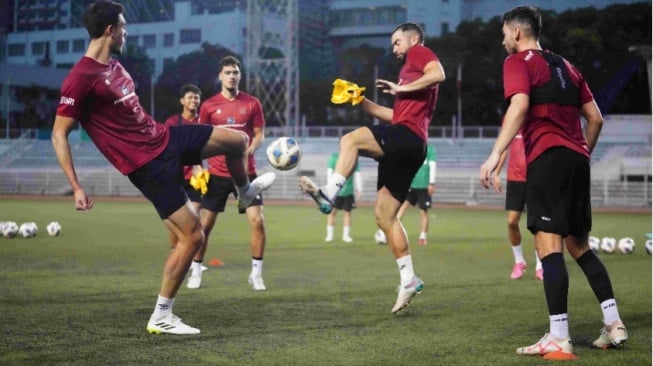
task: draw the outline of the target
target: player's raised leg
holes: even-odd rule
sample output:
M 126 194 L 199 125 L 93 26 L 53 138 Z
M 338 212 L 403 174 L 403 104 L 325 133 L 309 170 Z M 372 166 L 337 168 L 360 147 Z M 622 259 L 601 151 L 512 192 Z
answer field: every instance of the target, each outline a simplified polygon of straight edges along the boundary
M 222 128 L 215 127 L 206 145 L 202 151 L 202 158 L 224 154 L 226 159 L 227 166 L 237 188 L 238 192 L 238 204 L 240 209 L 245 209 L 258 194 L 267 189 L 273 184 L 276 178 L 276 174 L 272 172 L 262 174 L 250 183 L 247 173 L 247 157 L 244 153 L 249 145 L 249 138 L 245 133 L 238 131 Z
M 330 175 L 326 185 L 322 187 L 318 187 L 311 179 L 305 176 L 300 177 L 300 189 L 317 203 L 319 209 L 322 213 L 329 214 L 333 208 L 333 203 L 337 195 L 347 179 L 351 176 L 358 160 L 359 155 L 374 158 L 379 158 L 383 156 L 383 152 L 380 147 L 370 129 L 366 127 L 360 127 L 342 137 L 340 141 L 339 157 L 334 172 Z

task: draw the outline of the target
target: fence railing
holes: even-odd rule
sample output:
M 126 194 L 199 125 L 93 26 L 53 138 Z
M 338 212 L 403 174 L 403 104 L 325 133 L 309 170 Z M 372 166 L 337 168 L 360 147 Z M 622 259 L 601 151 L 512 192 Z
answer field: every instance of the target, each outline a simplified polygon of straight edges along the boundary
M 435 203 L 443 203 L 477 205 L 503 205 L 505 198 L 504 194 L 498 194 L 491 190 L 485 190 L 480 186 L 476 172 L 450 172 L 439 169 L 434 198 Z M 17 170 L 0 171 L 0 194 L 59 195 L 71 194 L 69 184 L 63 173 L 55 169 L 37 170 L 15 169 Z M 634 182 L 606 179 L 593 179 L 591 188 L 592 201 L 593 207 L 651 207 L 651 181 Z M 140 196 L 141 194 L 127 178 L 112 168 L 105 169 L 78 169 L 78 176 L 88 195 L 99 196 Z M 288 200 L 304 199 L 298 188 L 298 172 L 278 172 L 277 182 L 264 194 L 267 199 Z M 362 171 L 364 190 L 362 201 L 372 202 L 375 198 L 376 170 L 367 168 Z

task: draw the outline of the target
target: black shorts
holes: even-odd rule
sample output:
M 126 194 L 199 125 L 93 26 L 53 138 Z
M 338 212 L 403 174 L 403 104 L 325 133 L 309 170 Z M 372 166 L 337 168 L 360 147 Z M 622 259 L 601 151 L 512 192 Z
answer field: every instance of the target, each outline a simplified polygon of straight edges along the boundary
M 161 218 L 165 219 L 184 205 L 188 199 L 184 186 L 183 166 L 201 164 L 201 152 L 211 135 L 214 127 L 207 125 L 184 125 L 170 130 L 170 138 L 166 149 L 157 157 L 128 175 L 130 180 L 143 194 L 146 198 L 152 202 Z
M 191 186 L 188 180 L 186 180 L 184 185 L 184 189 L 188 197 L 191 202 L 200 203 L 202 203 L 203 199 L 201 192 L 201 191 L 197 190 Z
M 431 207 L 431 197 L 428 193 L 428 189 L 424 188 L 410 188 L 407 195 L 406 199 L 412 206 L 416 206 L 420 209 L 426 211 Z
M 377 191 L 383 187 L 387 188 L 394 198 L 400 202 L 404 201 L 415 174 L 419 168 L 423 163 L 426 156 L 426 143 L 417 135 L 406 126 L 399 124 L 380 124 L 378 125 L 368 126 L 384 153 L 383 158 L 379 159 L 377 185 Z
M 526 201 L 526 182 L 520 181 L 507 181 L 506 193 L 505 208 L 507 211 L 511 211 L 524 212 Z
M 355 208 L 356 208 L 355 198 L 354 195 L 348 195 L 344 196 L 337 196 L 334 203 L 334 207 L 339 210 L 343 210 L 347 212 L 349 212 Z
M 230 194 L 237 198 L 237 190 L 232 179 L 230 178 L 211 175 L 208 184 L 208 189 L 202 200 L 202 208 L 215 213 L 225 212 L 226 203 Z M 257 206 L 263 206 L 262 194 L 258 194 L 248 207 Z M 252 181 L 258 176 L 255 174 L 249 176 L 250 181 Z M 239 213 L 245 213 L 245 210 L 239 210 Z
M 527 176 L 526 203 L 528 208 L 527 221 L 527 227 L 534 234 L 539 231 L 561 235 L 562 237 L 571 236 L 579 237 L 588 234 L 591 230 L 592 223 L 590 193 L 590 166 L 588 158 L 578 153 L 563 147 L 555 147 L 545 151 L 527 166 Z

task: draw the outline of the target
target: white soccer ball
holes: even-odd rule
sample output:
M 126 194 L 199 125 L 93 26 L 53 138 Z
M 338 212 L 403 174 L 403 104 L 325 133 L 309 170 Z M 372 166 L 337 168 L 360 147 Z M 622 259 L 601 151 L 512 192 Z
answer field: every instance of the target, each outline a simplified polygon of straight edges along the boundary
M 607 253 L 613 253 L 617 245 L 617 242 L 615 238 L 609 237 L 604 237 L 601 242 L 600 248 L 602 252 Z
M 376 231 L 374 235 L 374 239 L 377 244 L 386 244 L 387 242 L 386 236 L 383 231 L 379 229 L 379 230 Z
M 266 152 L 267 158 L 269 162 L 275 169 L 282 170 L 289 170 L 295 168 L 300 162 L 302 154 L 300 146 L 295 139 L 288 137 L 280 137 L 268 145 Z
M 61 226 L 58 222 L 54 221 L 52 222 L 50 222 L 46 227 L 46 229 L 49 235 L 52 236 L 58 236 L 61 232 Z
M 18 232 L 18 235 L 23 238 L 30 238 L 36 236 L 38 229 L 38 228 L 34 222 L 28 222 L 20 225 Z
M 653 241 L 652 239 L 648 239 L 645 243 L 645 249 L 647 253 L 647 254 L 651 255 L 652 254 L 653 246 Z
M 625 254 L 629 254 L 633 252 L 635 245 L 635 243 L 633 239 L 629 237 L 624 237 L 619 240 L 617 245 L 620 252 L 620 253 Z
M 12 238 L 16 236 L 18 232 L 19 228 L 17 224 L 14 222 L 4 222 L 4 224 L 2 228 L 2 235 L 7 238 Z
M 601 240 L 597 237 L 593 236 L 589 236 L 589 247 L 592 251 L 596 253 L 599 252 L 600 248 Z

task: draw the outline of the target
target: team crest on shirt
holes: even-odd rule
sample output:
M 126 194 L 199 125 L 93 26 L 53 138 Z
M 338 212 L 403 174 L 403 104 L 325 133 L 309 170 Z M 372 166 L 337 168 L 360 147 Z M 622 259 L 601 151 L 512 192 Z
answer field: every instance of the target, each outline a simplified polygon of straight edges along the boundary
M 226 121 L 226 124 L 235 124 L 236 122 L 235 118 L 233 117 L 228 117 Z
M 239 112 L 241 115 L 245 115 L 247 111 L 245 107 L 241 107 L 240 109 L 239 107 Z
M 218 109 L 214 112 L 217 114 L 221 114 L 222 113 L 221 109 Z
M 122 95 L 127 95 L 129 92 L 128 88 L 126 86 L 122 86 L 121 91 L 124 94 Z

